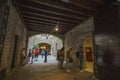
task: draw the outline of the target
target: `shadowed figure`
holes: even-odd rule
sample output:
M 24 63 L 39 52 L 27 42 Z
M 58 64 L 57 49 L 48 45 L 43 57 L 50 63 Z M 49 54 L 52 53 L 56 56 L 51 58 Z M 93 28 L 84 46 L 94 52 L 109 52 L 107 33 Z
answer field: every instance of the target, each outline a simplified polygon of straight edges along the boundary
M 108 65 L 113 65 L 114 52 L 108 48 L 104 51 L 103 60 L 103 62 L 107 64 Z

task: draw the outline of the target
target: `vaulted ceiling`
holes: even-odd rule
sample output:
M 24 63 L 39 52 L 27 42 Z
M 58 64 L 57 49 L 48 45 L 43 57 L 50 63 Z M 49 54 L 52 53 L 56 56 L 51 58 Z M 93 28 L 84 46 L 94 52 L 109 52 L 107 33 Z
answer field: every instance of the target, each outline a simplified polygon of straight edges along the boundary
M 58 23 L 59 23 L 59 31 L 56 33 L 63 34 L 64 34 L 78 25 L 89 18 L 90 17 L 96 14 L 97 10 L 105 4 L 106 3 L 102 0 L 15 0 L 15 3 L 22 18 L 28 31 L 33 31 L 47 33 L 51 33 L 51 32 L 55 33 L 55 31 L 53 30 Z M 64 2 L 64 1 L 68 1 L 69 2 Z

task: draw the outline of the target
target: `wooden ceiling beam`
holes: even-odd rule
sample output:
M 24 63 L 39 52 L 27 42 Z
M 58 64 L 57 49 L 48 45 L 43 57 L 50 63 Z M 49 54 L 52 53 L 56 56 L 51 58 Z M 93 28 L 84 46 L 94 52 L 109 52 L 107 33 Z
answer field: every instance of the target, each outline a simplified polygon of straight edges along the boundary
M 43 21 L 53 22 L 57 24 L 58 23 L 63 23 L 67 25 L 68 23 L 68 25 L 71 24 L 75 25 L 79 23 L 66 22 L 62 21 L 60 21 L 50 20 L 38 18 L 35 18 L 31 17 L 33 18 L 24 16 L 23 18 L 26 20 L 27 19 L 33 21 L 38 21 L 39 22 L 40 21 L 45 22 Z
M 55 31 L 47 28 L 41 27 L 43 28 L 38 28 L 40 29 L 33 27 L 35 28 L 28 27 L 27 30 L 29 31 L 33 31 L 42 32 L 46 33 L 46 29 L 47 31 L 47 33 L 62 33 L 63 35 L 65 31 L 66 33 L 68 29 L 64 30 L 66 29 L 62 30 L 64 29 L 59 29 L 59 31 Z
M 33 27 L 40 29 L 38 28 L 43 28 L 43 27 L 48 29 L 48 27 L 51 29 L 53 29 L 57 26 L 48 25 L 44 24 L 36 25 L 31 24 L 27 24 L 27 27 L 31 27 L 35 28 Z M 65 29 L 74 28 L 72 27 L 64 27 L 58 26 L 60 30 L 61 29 Z
M 31 25 L 38 26 L 43 25 L 54 26 L 55 28 L 56 24 L 51 24 L 41 23 L 37 24 L 33 23 L 27 23 L 27 25 Z M 72 28 L 74 26 L 67 26 L 59 24 L 59 27 L 66 27 L 64 28 L 68 27 L 66 28 Z
M 106 3 L 102 0 L 90 0 L 93 2 L 97 4 L 104 5 Z
M 38 25 L 42 23 L 42 24 L 55 25 L 58 23 L 51 23 L 47 22 L 39 21 L 39 24 L 38 22 L 30 21 L 26 21 L 28 25 L 29 24 L 34 24 Z M 60 26 L 70 26 L 71 27 L 76 25 L 70 24 L 65 24 L 59 23 Z
M 28 31 L 30 35 L 31 33 L 29 32 L 33 32 L 42 33 L 50 33 L 48 32 L 37 30 L 33 30 L 29 29 Z
M 42 29 L 37 29 L 33 28 L 35 29 L 27 28 L 28 31 L 34 31 L 39 32 L 46 33 L 46 31 Z M 48 29 L 47 33 L 51 33 L 50 29 L 49 31 Z
M 26 28 L 33 29 L 42 29 L 46 31 L 47 30 L 51 30 L 49 31 L 53 30 L 53 27 L 49 26 L 42 25 L 40 26 L 28 25 L 28 27 Z M 49 27 L 49 28 L 48 29 L 48 27 Z
M 44 27 L 48 28 L 49 27 L 51 29 L 53 29 L 57 26 L 48 25 L 44 24 L 36 25 L 31 24 L 27 24 L 28 28 L 29 26 L 33 26 L 39 28 Z M 59 26 L 60 29 L 65 29 L 72 28 L 74 27 L 63 27 Z
M 67 22 L 62 21 L 50 20 L 38 18 L 32 17 L 23 16 L 24 20 L 28 20 L 32 22 L 39 22 L 37 23 L 41 22 L 45 22 L 52 23 L 58 24 L 57 23 L 65 25 L 76 25 L 80 23 L 81 22 L 77 23 Z
M 63 11 L 57 11 L 57 9 L 55 10 L 48 10 L 50 9 L 47 10 L 40 8 L 35 7 L 27 5 L 19 4 L 19 6 L 18 4 L 19 8 L 24 9 L 31 9 L 32 11 L 36 11 L 34 10 L 44 12 L 49 14 L 53 14 L 54 15 L 55 14 L 56 15 L 65 17 L 78 19 L 79 18 L 80 19 L 85 18 L 85 19 L 89 16 L 76 15 L 74 15 L 68 12 L 66 13 Z
M 104 5 L 105 4 L 103 0 L 70 0 L 70 3 L 75 5 L 82 6 L 77 4 L 81 3 L 79 4 L 84 4 L 85 6 L 94 8 L 96 11 L 93 13 L 96 13 L 99 6 Z
M 69 0 L 69 3 L 81 8 L 95 12 L 97 11 L 94 7 L 80 3 L 80 0 Z
M 24 11 L 20 12 L 25 16 L 28 16 L 33 17 L 31 16 L 35 17 L 43 19 L 41 18 L 45 19 L 50 20 L 60 21 L 69 22 L 73 22 L 84 21 L 79 19 L 80 20 L 74 20 L 73 18 L 73 20 L 65 18 L 61 18 L 52 16 L 45 15 L 37 13 L 30 12 Z
M 58 19 L 65 20 L 69 20 L 67 21 L 72 20 L 70 19 L 77 21 L 75 20 L 82 21 L 86 19 L 87 18 L 79 17 L 73 17 L 75 16 L 68 17 L 70 18 L 63 16 L 65 17 L 53 14 L 46 13 L 46 14 L 42 12 L 41 13 L 37 12 L 25 11 L 20 11 L 23 13 L 31 15 L 39 16 L 42 17 L 40 16 L 47 18 L 45 17 L 50 18 Z
M 40 15 L 40 14 L 50 16 L 62 18 L 68 19 L 79 20 L 84 20 L 88 17 L 78 16 L 68 16 L 70 15 L 66 16 L 58 15 L 45 12 L 38 10 L 40 11 L 36 10 L 33 9 L 20 7 L 21 8 L 19 8 L 21 12 L 23 12 L 27 13 L 27 12 L 32 14 L 36 13 Z M 68 14 L 69 14 L 69 13 L 68 12 Z
M 56 25 L 58 23 L 52 23 L 40 21 L 39 23 L 35 22 L 28 22 L 27 24 L 40 25 L 42 23 L 43 24 Z M 70 24 L 63 24 L 61 23 L 58 25 L 63 26 L 71 26 L 71 27 L 76 25 Z
M 32 1 L 31 3 L 25 1 L 21 2 L 21 1 L 16 4 L 20 7 L 27 8 L 40 11 L 50 13 L 64 16 L 68 16 L 69 15 L 70 16 L 74 16 L 79 17 L 79 16 L 83 17 L 87 17 L 86 18 L 92 15 L 94 13 L 92 12 L 91 12 L 87 14 L 83 13 L 85 14 L 79 14 L 73 13 L 69 11 L 65 10 L 63 10 L 56 8 L 51 7 L 39 4 L 36 3 L 35 5 Z M 76 12 L 80 11 L 78 12 L 83 12 L 80 10 L 75 10 Z M 45 1 L 47 0 L 43 0 Z M 34 1 L 35 0 L 33 0 L 33 1 Z M 62 5 L 61 4 L 61 6 L 62 6 Z M 65 6 L 65 5 L 64 4 L 64 6 Z M 87 10 L 86 9 L 86 11 L 87 11 Z M 68 15 L 66 15 L 66 14 L 67 14 Z
M 27 29 L 39 29 L 37 30 L 41 29 L 45 31 L 48 30 L 48 31 L 52 31 L 53 28 L 49 26 L 49 28 L 43 25 L 44 26 L 40 25 L 42 26 L 35 26 L 29 25 L 28 24 Z
M 70 3 L 66 3 L 60 0 L 27 0 L 29 1 L 36 4 L 43 5 L 50 7 L 56 8 L 62 10 L 69 11 L 67 12 L 74 13 L 79 15 L 83 15 L 90 16 L 89 14 L 91 14 L 91 13 L 84 9 L 80 8 L 74 6 L 69 4 Z

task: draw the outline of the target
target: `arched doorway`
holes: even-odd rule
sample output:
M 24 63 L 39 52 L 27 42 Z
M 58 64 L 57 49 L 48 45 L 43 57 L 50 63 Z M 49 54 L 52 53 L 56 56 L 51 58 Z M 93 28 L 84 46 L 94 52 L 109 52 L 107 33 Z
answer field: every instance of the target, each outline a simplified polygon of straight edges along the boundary
M 51 45 L 47 43 L 39 43 L 38 45 L 40 50 L 46 49 L 48 51 L 48 55 L 51 55 Z
M 49 34 L 41 34 L 37 35 L 29 37 L 28 41 L 27 54 L 30 48 L 31 49 L 34 47 L 39 48 L 39 47 L 38 43 L 39 44 L 45 43 L 50 45 L 51 47 L 50 51 L 51 55 L 56 56 L 57 55 L 57 51 L 63 47 L 63 40 L 60 38 L 56 36 Z
M 48 57 L 50 57 L 48 59 L 49 61 L 47 62 L 55 60 L 56 62 L 57 52 L 57 51 L 63 47 L 63 40 L 60 38 L 56 36 L 49 34 L 40 34 L 38 35 L 37 35 L 29 37 L 28 42 L 27 53 L 29 53 L 29 49 L 37 48 L 38 49 L 45 49 L 45 47 L 48 51 L 48 55 L 49 53 Z M 39 55 L 39 57 L 38 62 L 42 61 L 43 64 L 44 57 L 43 60 L 40 56 L 42 55 Z

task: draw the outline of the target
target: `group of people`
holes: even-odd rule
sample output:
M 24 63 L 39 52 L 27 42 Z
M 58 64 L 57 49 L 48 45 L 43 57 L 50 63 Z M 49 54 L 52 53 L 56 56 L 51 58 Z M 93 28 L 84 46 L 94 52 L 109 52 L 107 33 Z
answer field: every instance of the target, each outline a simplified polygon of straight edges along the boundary
M 57 55 L 58 65 L 58 69 L 62 70 L 63 68 L 64 59 L 66 59 L 66 66 L 70 64 L 68 63 L 72 63 L 73 62 L 72 53 L 71 55 L 72 49 L 73 48 L 69 48 L 66 52 L 64 52 L 64 48 L 60 48 L 62 49 L 58 50 Z M 47 58 L 48 52 L 46 49 L 40 50 L 36 48 L 31 49 L 33 50 L 29 49 L 29 54 L 28 55 L 31 63 L 35 62 L 34 61 L 34 60 L 38 60 L 38 55 L 41 54 L 43 59 L 44 56 L 44 62 L 47 62 Z M 79 68 L 82 72 L 83 66 L 83 49 L 81 46 L 77 52 L 76 51 L 76 56 L 79 60 L 80 64 L 79 62 Z
M 28 58 L 29 56 L 29 60 L 32 64 L 34 61 L 38 61 L 38 55 L 42 55 L 42 59 L 44 55 L 44 62 L 47 62 L 47 57 L 48 53 L 47 49 L 44 49 L 40 50 L 37 48 L 32 48 L 34 49 L 29 49 Z
M 57 55 L 58 65 L 58 69 L 61 69 L 59 70 L 63 69 L 63 63 L 65 58 L 66 60 L 66 66 L 68 66 L 70 62 L 71 64 L 73 62 L 72 53 L 71 55 L 72 49 L 73 48 L 69 48 L 64 54 L 64 48 L 60 48 L 62 49 L 58 50 Z M 80 64 L 79 62 L 79 68 L 81 72 L 83 68 L 83 48 L 81 46 L 77 52 L 76 51 L 76 56 L 79 60 Z

